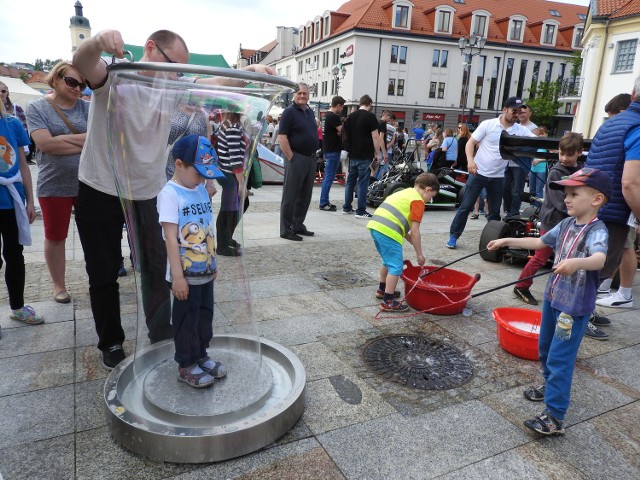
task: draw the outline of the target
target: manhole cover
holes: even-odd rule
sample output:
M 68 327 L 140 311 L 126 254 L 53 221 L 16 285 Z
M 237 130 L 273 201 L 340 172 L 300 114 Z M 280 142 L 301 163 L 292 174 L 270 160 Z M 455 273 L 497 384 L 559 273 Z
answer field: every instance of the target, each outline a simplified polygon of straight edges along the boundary
M 445 390 L 455 388 L 469 381 L 473 375 L 473 366 L 468 359 L 455 349 L 432 341 L 425 337 L 414 335 L 391 335 L 372 340 L 363 350 L 363 356 L 366 363 L 373 371 L 387 379 L 411 388 L 427 390 Z

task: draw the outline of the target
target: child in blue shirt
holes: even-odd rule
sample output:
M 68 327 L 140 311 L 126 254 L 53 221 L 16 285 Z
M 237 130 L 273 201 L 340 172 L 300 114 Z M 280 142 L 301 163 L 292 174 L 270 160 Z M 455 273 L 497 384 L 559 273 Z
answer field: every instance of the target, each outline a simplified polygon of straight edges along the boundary
M 608 175 L 600 170 L 589 168 L 582 168 L 568 177 L 548 183 L 550 189 L 565 189 L 565 203 L 569 217 L 563 220 L 540 238 L 506 238 L 493 241 L 488 244 L 489 250 L 496 250 L 505 246 L 538 250 L 548 246 L 556 251 L 553 273 L 546 286 L 539 340 L 539 353 L 545 384 L 525 390 L 524 397 L 532 401 L 544 401 L 547 407 L 540 415 L 524 422 L 525 426 L 543 435 L 557 435 L 565 433 L 564 420 L 569 403 L 573 372 L 579 347 L 595 305 L 598 283 L 599 270 L 604 266 L 608 244 L 608 232 L 603 222 L 597 218 L 597 213 L 611 195 L 611 183 Z
M 11 310 L 10 319 L 30 325 L 36 325 L 44 322 L 43 318 L 37 315 L 32 307 L 24 304 L 25 269 L 23 246 L 31 246 L 30 224 L 36 219 L 31 175 L 23 148 L 31 143 L 19 119 L 6 114 L 4 107 L 0 101 L 0 244 L 5 265 L 5 279 L 9 296 L 9 302 Z M 0 269 L 3 263 L 0 258 Z
M 178 379 L 195 388 L 207 387 L 226 375 L 226 367 L 208 356 L 207 349 L 213 336 L 214 292 L 213 283 L 217 274 L 217 267 L 215 253 L 214 217 L 210 198 L 217 192 L 212 183 L 203 185 L 203 179 L 221 178 L 222 173 L 216 166 L 217 156 L 211 144 L 206 138 L 196 135 L 188 135 L 177 141 L 173 146 L 172 153 L 175 163 L 174 175 L 157 196 L 157 205 L 168 257 L 167 278 L 174 296 L 172 319 L 175 347 L 175 359 L 179 367 Z

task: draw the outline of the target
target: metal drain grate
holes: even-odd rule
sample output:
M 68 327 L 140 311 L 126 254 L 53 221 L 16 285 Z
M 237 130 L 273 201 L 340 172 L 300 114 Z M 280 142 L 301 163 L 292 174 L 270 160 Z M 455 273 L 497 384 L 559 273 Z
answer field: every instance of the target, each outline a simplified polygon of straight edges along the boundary
M 445 390 L 455 388 L 469 381 L 473 375 L 473 366 L 467 358 L 455 349 L 432 341 L 425 337 L 416 335 L 391 335 L 374 339 L 366 345 L 363 351 L 364 361 L 373 371 L 387 379 L 411 388 L 427 390 Z

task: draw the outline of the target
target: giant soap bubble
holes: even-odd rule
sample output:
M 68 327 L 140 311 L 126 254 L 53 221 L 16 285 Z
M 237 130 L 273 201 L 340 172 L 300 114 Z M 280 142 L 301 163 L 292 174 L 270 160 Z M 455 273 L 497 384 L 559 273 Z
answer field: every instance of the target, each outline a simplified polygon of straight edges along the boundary
M 156 461 L 195 463 L 223 460 L 248 453 L 268 445 L 291 428 L 302 414 L 305 376 L 301 363 L 288 349 L 259 337 L 251 306 L 250 284 L 244 255 L 217 257 L 218 276 L 214 284 L 214 304 L 213 339 L 206 353 L 227 366 L 228 374 L 209 387 L 197 389 L 177 380 L 178 365 L 174 359 L 175 350 L 171 330 L 171 286 L 166 280 L 167 258 L 156 208 L 156 197 L 167 181 L 168 147 L 170 132 L 175 139 L 183 136 L 179 130 L 200 121 L 203 129 L 212 122 L 214 131 L 223 119 L 232 117 L 241 123 L 244 137 L 244 180 L 256 157 L 255 152 L 265 117 L 276 98 L 295 89 L 295 84 L 282 78 L 245 71 L 163 63 L 123 63 L 109 66 L 110 85 L 108 114 L 109 148 L 117 189 L 125 214 L 128 239 L 134 263 L 137 316 L 134 354 L 112 371 L 105 386 L 105 407 L 111 434 L 123 446 Z M 220 201 L 222 187 L 218 187 L 218 193 L 213 199 L 214 216 L 226 214 L 227 221 L 238 224 L 230 240 L 242 254 L 243 235 L 242 226 L 243 198 L 235 194 Z M 198 248 L 206 249 L 213 238 L 210 230 L 202 229 L 195 222 L 180 234 L 179 241 L 192 247 L 194 257 L 187 260 L 198 262 Z M 200 79 L 216 79 L 212 85 Z

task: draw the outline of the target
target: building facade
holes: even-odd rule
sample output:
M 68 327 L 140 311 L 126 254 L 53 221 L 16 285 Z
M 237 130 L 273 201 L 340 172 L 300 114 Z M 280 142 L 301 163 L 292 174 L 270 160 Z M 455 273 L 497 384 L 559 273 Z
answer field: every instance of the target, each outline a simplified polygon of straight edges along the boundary
M 497 115 L 505 99 L 512 95 L 528 98 L 528 89 L 538 81 L 565 80 L 571 68 L 571 52 L 580 47 L 588 9 L 584 7 L 540 0 L 502 2 L 498 0 L 442 0 L 438 2 L 423 0 L 351 0 L 335 11 L 327 11 L 299 27 L 297 48 L 292 54 L 270 63 L 280 74 L 296 81 L 303 81 L 311 86 L 311 105 L 325 106 L 338 93 L 353 104 L 365 92 L 374 99 L 377 112 L 390 108 L 403 126 L 433 122 L 452 128 L 459 120 L 474 123 Z M 482 36 L 482 49 L 460 51 L 460 38 L 474 39 Z
M 613 97 L 621 93 L 631 93 L 634 81 L 640 74 L 640 65 L 637 54 L 640 41 L 640 0 L 591 0 L 583 44 L 582 60 L 582 72 L 575 85 L 566 89 L 563 100 L 573 100 L 577 105 L 573 127 L 574 131 L 581 132 L 587 138 L 592 138 L 607 116 L 604 111 L 605 104 Z

